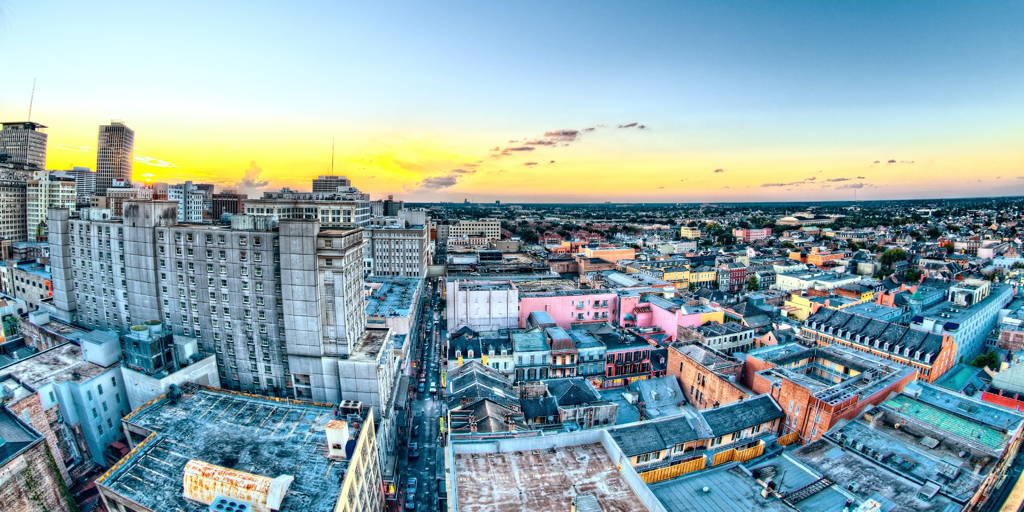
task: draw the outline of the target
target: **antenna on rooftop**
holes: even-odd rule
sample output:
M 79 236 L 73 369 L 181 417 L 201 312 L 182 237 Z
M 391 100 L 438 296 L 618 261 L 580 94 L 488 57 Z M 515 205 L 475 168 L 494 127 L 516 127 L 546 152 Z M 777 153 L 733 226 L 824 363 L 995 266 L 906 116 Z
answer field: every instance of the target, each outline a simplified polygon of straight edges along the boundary
M 334 172 L 335 152 L 335 139 L 336 138 L 332 137 L 332 144 L 331 165 L 331 173 L 333 176 Z
M 33 80 L 28 111 L 28 117 L 27 121 L 31 121 L 31 118 L 34 100 L 34 95 L 36 87 L 36 79 L 34 76 Z

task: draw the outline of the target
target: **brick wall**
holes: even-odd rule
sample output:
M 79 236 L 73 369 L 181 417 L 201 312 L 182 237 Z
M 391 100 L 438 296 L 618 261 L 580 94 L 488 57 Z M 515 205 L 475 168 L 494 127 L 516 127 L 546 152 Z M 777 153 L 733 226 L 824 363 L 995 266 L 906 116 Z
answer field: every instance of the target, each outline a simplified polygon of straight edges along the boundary
M 60 444 L 56 432 L 58 425 L 58 407 L 53 407 L 48 410 L 43 409 L 41 401 L 38 395 L 34 393 L 18 401 L 8 404 L 8 408 L 25 421 L 25 415 L 27 411 L 29 424 L 44 436 L 53 456 L 61 477 L 66 482 L 70 482 L 68 471 L 64 465 L 65 455 L 60 448 Z
M 688 402 L 699 409 L 728 404 L 744 398 L 748 395 L 728 380 L 728 375 L 739 376 L 742 367 L 738 364 L 724 370 L 723 376 L 700 364 L 677 350 L 670 348 L 668 352 L 668 374 L 673 376 L 677 379 Z
M 67 512 L 69 507 L 62 494 L 63 485 L 57 473 L 53 471 L 46 443 L 41 441 L 29 447 L 26 451 L 10 460 L 0 468 L 0 508 L 6 512 L 36 512 L 40 511 L 59 512 Z

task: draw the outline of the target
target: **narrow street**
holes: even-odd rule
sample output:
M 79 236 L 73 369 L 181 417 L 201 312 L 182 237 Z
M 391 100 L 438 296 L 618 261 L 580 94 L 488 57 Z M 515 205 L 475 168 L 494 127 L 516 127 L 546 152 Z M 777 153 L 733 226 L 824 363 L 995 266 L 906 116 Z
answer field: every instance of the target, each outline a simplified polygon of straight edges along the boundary
M 446 410 L 441 382 L 442 357 L 441 352 L 446 333 L 444 327 L 444 313 L 440 303 L 441 294 L 436 280 L 427 280 L 427 307 L 420 316 L 419 335 L 406 371 L 410 378 L 410 427 L 399 444 L 399 464 L 401 477 L 398 503 L 402 510 L 413 511 L 437 511 L 446 509 L 446 504 L 439 498 L 439 487 L 443 487 L 443 448 L 439 440 L 440 418 L 444 417 Z

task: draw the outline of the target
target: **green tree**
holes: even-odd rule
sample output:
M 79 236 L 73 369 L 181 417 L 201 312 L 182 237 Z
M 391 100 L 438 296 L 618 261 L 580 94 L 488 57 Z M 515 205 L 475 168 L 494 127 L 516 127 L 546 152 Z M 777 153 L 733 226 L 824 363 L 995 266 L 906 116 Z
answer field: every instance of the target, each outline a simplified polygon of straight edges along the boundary
M 908 269 L 904 275 L 907 281 L 914 282 L 919 282 L 923 273 L 917 269 Z
M 750 291 L 755 291 L 759 290 L 759 283 L 757 277 L 753 275 L 750 275 L 747 281 L 747 289 Z
M 993 370 L 998 370 L 1000 361 L 998 355 L 993 351 L 975 357 L 969 364 L 976 367 L 987 367 Z
M 906 253 L 903 249 L 899 248 L 893 248 L 885 251 L 882 255 L 881 260 L 882 264 L 890 267 L 897 262 L 906 260 Z

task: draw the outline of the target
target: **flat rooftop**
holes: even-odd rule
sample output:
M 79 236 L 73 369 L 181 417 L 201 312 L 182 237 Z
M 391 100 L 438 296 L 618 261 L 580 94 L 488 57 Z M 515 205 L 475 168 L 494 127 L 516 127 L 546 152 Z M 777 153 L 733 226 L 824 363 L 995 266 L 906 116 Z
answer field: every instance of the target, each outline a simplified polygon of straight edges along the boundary
M 862 455 L 846 450 L 825 439 L 819 439 L 792 452 L 794 458 L 805 464 L 810 465 L 833 481 L 848 486 L 853 485 L 858 497 L 870 497 L 894 505 L 890 510 L 909 511 L 929 511 L 944 510 L 952 505 L 951 510 L 961 510 L 955 502 L 942 494 L 936 494 L 929 502 L 918 498 L 918 492 L 923 488 L 921 484 L 875 465 Z
M 165 398 L 138 409 L 123 420 L 127 424 L 157 433 L 150 441 L 139 445 L 100 483 L 115 492 L 153 510 L 189 512 L 207 512 L 209 507 L 183 497 L 183 468 L 189 460 L 195 459 L 232 469 L 270 477 L 290 475 L 295 477 L 283 501 L 280 512 L 329 512 L 335 507 L 348 462 L 327 459 L 324 425 L 335 418 L 332 407 L 308 402 L 284 401 L 204 388 L 191 388 L 177 401 Z M 352 429 L 353 420 L 361 426 L 362 418 L 342 417 L 349 421 L 351 438 L 358 438 L 358 428 Z
M 761 487 L 755 480 L 755 476 L 764 479 L 770 478 L 779 485 L 779 492 L 785 495 L 815 482 L 821 475 L 786 455 L 768 458 L 752 467 L 742 466 L 752 474 L 745 472 L 738 463 L 727 464 L 690 474 L 682 477 L 651 485 L 651 489 L 668 512 L 687 512 L 696 511 L 719 512 L 789 512 L 795 510 L 776 497 L 764 498 L 760 496 Z M 834 487 L 828 487 L 801 500 L 790 500 L 799 510 L 814 511 L 841 511 L 849 497 Z
M 387 278 L 385 279 L 374 279 L 366 281 L 371 285 L 379 283 L 367 299 L 366 314 L 372 317 L 408 317 L 415 306 L 413 302 L 417 294 L 419 287 L 420 280 L 413 278 Z
M 349 356 L 348 360 L 361 360 L 382 358 L 382 349 L 388 337 L 389 329 L 380 329 L 366 328 L 359 340 L 355 343 Z
M 776 353 L 766 352 L 757 355 L 778 366 L 759 372 L 770 380 L 785 379 L 800 385 L 822 400 L 834 404 L 840 403 L 855 395 L 866 399 L 912 373 L 911 369 L 890 361 L 869 355 L 843 346 L 809 347 L 792 343 L 803 349 L 792 352 L 785 352 L 779 349 Z M 849 369 L 856 373 L 842 373 L 837 370 L 837 364 Z
M 456 453 L 454 462 L 457 479 L 456 485 L 458 509 L 462 512 L 506 512 L 571 510 L 574 495 L 590 493 L 595 496 L 602 509 L 609 512 L 646 512 L 647 508 L 642 504 L 619 473 L 604 447 L 598 443 L 551 449 L 480 454 Z
M 56 347 L 43 351 L 4 367 L 0 368 L 0 376 L 5 377 L 12 376 L 16 378 L 22 383 L 36 389 L 48 383 L 58 383 L 71 381 L 78 382 L 85 382 L 103 373 L 109 369 L 84 360 L 80 346 L 71 343 L 65 343 Z

